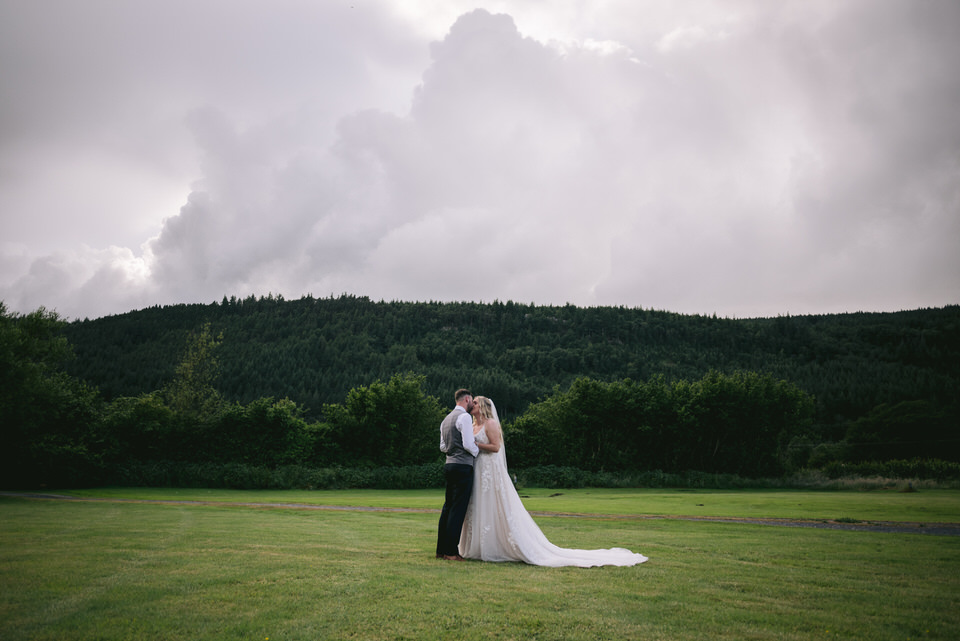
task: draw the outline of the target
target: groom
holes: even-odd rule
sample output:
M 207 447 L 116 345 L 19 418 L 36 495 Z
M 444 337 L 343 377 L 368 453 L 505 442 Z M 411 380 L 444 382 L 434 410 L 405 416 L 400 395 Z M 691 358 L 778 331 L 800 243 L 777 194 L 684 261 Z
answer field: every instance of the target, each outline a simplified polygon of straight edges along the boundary
M 467 389 L 458 389 L 455 394 L 456 406 L 440 424 L 440 450 L 447 454 L 444 469 L 446 484 L 445 500 L 439 520 L 436 556 L 447 560 L 463 561 L 458 549 L 463 524 L 473 485 L 473 471 L 474 461 L 479 451 L 474 439 L 472 419 L 470 413 L 474 405 L 472 395 Z

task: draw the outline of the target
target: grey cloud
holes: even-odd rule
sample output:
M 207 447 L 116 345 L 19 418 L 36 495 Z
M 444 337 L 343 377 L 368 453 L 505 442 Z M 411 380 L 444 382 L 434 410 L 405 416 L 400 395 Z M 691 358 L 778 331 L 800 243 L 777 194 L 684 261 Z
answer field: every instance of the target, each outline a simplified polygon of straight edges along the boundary
M 950 26 L 960 24 L 956 3 L 884 1 L 835 4 L 738 2 L 728 12 L 616 4 L 589 14 L 606 43 L 550 43 L 525 36 L 512 17 L 478 10 L 464 14 L 418 58 L 404 36 L 386 36 L 389 12 L 368 11 L 361 25 L 351 17 L 312 9 L 281 46 L 284 20 L 241 6 L 225 33 L 257 40 L 249 50 L 212 31 L 208 50 L 200 33 L 216 21 L 210 15 L 195 17 L 185 57 L 202 57 L 183 85 L 212 84 L 216 100 L 189 107 L 190 157 L 200 173 L 185 204 L 134 257 L 80 252 L 84 277 L 56 289 L 47 259 L 37 260 L 34 275 L 0 289 L 0 295 L 47 291 L 61 300 L 114 284 L 119 312 L 127 301 L 218 300 L 222 295 L 358 293 L 386 299 L 509 300 L 548 303 L 639 305 L 676 311 L 744 315 L 897 308 L 951 303 L 960 299 L 960 122 L 952 114 L 960 84 L 948 61 L 960 57 Z M 306 36 L 315 28 L 334 40 L 315 50 Z M 160 79 L 176 84 L 178 64 L 157 69 Z M 335 25 L 364 34 L 352 49 Z M 302 55 L 332 58 L 279 69 Z M 282 94 L 300 79 L 316 85 Z M 350 52 L 341 68 L 335 54 Z

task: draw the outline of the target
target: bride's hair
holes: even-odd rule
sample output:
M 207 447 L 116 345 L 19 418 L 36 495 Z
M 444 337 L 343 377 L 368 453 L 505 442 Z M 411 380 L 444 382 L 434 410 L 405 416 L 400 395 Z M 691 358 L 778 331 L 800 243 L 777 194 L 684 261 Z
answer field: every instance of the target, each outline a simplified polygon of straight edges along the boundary
M 474 397 L 474 402 L 478 407 L 482 416 L 487 419 L 494 418 L 492 419 L 497 419 L 496 415 L 494 411 L 492 402 L 489 398 L 482 396 Z

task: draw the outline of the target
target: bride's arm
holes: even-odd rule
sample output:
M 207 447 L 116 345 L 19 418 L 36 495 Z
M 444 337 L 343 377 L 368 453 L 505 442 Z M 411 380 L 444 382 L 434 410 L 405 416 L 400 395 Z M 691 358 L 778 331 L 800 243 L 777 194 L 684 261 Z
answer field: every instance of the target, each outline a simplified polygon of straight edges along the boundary
M 487 435 L 490 441 L 489 444 L 477 442 L 478 447 L 487 452 L 495 453 L 500 450 L 502 443 L 502 433 L 500 425 L 497 422 L 490 420 L 487 425 Z

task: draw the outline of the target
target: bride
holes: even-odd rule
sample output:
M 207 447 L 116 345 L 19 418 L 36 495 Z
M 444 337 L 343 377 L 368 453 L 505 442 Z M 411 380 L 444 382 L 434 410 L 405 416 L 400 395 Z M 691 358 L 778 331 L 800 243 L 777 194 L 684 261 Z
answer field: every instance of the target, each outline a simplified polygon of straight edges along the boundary
M 502 432 L 494 403 L 488 398 L 480 396 L 474 399 L 473 417 L 476 442 L 481 451 L 474 464 L 474 486 L 467 511 L 459 544 L 460 555 L 466 558 L 497 562 L 520 561 L 534 565 L 555 567 L 566 566 L 588 567 L 606 565 L 629 566 L 647 561 L 647 557 L 622 548 L 594 550 L 565 549 L 550 543 L 526 510 L 508 474 Z

